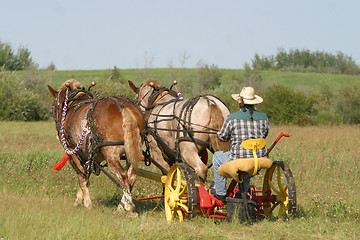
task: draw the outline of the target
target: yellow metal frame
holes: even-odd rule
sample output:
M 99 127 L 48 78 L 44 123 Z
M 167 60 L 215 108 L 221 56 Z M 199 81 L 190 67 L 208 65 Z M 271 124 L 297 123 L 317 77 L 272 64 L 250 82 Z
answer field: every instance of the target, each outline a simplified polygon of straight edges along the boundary
M 136 171 L 136 175 L 139 176 L 156 181 L 165 184 L 167 176 L 155 173 L 142 169 L 137 169 Z
M 261 138 L 257 139 L 248 139 L 243 141 L 242 144 L 241 144 L 244 149 L 248 149 L 253 151 L 254 161 L 255 161 L 254 166 L 254 170 L 252 174 L 253 176 L 257 174 L 259 168 L 259 164 L 258 159 L 256 152 L 257 149 L 261 149 L 265 147 L 266 145 L 266 140 Z
M 188 200 L 185 193 L 187 192 L 187 184 L 185 180 L 183 180 L 184 176 L 181 170 L 181 167 L 175 164 L 171 168 L 166 178 L 165 187 L 165 197 L 164 201 L 165 207 L 165 212 L 166 218 L 168 222 L 173 222 L 177 215 L 181 223 L 184 220 L 183 215 L 181 208 L 188 212 L 188 208 L 187 204 Z
M 270 190 L 276 194 L 276 199 L 275 203 L 270 206 L 264 206 L 264 214 L 269 217 L 276 217 L 281 218 L 284 214 L 288 214 L 289 202 L 288 191 L 288 187 L 286 183 L 282 181 L 281 166 L 277 164 L 273 164 L 271 168 L 267 170 L 264 177 L 263 194 Z

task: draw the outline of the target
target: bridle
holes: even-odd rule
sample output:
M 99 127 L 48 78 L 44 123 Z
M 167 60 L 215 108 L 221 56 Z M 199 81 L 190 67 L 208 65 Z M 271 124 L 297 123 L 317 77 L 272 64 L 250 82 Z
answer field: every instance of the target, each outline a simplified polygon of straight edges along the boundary
M 50 115 L 54 118 L 58 132 L 59 132 L 60 128 L 60 123 L 62 116 L 62 111 L 64 107 L 65 99 L 65 98 L 69 98 L 67 104 L 69 109 L 78 107 L 78 106 L 88 102 L 89 101 L 85 101 L 78 104 L 74 104 L 75 101 L 79 100 L 88 99 L 91 101 L 95 101 L 91 92 L 90 91 L 90 87 L 89 90 L 85 90 L 85 88 L 80 88 L 72 89 L 69 87 L 67 87 L 66 90 L 62 90 L 58 92 L 57 96 L 53 104 L 50 109 Z
M 143 84 L 141 84 L 137 90 L 136 96 L 136 100 L 137 104 L 144 108 L 145 109 L 149 108 L 147 107 L 149 106 L 145 106 L 141 103 L 147 96 L 148 94 L 149 96 L 149 100 L 152 95 L 153 95 L 155 91 L 155 87 L 152 87 L 152 91 L 147 91 L 142 98 L 141 96 L 140 98 L 140 91 L 143 87 Z M 149 87 L 151 87 L 150 85 Z

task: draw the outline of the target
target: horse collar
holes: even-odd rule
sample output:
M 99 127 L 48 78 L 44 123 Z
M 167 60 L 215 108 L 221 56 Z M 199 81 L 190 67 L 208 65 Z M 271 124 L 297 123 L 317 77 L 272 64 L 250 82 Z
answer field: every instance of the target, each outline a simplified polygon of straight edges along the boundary
M 164 96 L 170 92 L 166 90 L 164 91 L 160 94 L 159 94 L 155 100 L 154 99 L 153 105 L 154 105 Z

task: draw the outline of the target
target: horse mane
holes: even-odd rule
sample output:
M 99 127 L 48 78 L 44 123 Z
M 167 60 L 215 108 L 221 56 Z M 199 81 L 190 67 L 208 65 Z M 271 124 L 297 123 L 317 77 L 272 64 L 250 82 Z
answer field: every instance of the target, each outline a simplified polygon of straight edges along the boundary
M 80 87 L 80 82 L 76 81 L 78 80 L 72 79 L 70 79 L 66 81 L 60 86 L 60 90 L 58 91 L 66 90 L 67 88 L 66 84 L 69 83 L 70 89 L 77 89 L 75 88 Z
M 150 83 L 153 83 L 153 87 L 161 87 L 161 86 L 160 82 L 156 79 L 152 78 L 148 78 L 143 84 L 144 85 L 151 86 Z

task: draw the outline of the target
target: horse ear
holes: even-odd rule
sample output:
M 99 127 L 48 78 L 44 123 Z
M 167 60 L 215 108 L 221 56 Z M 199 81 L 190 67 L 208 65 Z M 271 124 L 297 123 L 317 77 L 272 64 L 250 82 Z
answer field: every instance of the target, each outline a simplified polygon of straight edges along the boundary
M 132 90 L 136 93 L 137 93 L 138 89 L 134 84 L 132 81 L 128 80 L 129 85 Z
M 58 92 L 55 90 L 49 85 L 47 85 L 49 90 L 54 97 L 56 97 Z

